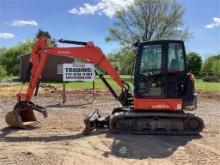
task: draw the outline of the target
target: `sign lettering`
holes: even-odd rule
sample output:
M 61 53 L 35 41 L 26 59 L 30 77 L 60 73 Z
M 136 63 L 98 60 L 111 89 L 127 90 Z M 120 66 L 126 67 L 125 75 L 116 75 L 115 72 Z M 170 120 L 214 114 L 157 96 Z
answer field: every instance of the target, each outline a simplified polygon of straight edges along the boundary
M 63 64 L 63 81 L 93 81 L 95 76 L 94 69 L 95 71 L 95 69 L 93 64 Z

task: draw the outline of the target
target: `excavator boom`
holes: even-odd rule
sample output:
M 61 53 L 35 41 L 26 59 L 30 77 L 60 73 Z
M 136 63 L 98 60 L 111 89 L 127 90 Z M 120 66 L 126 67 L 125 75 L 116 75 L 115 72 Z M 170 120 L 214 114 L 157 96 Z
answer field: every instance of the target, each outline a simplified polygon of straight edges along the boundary
M 14 108 L 14 111 L 10 112 L 6 115 L 6 121 L 10 126 L 17 127 L 24 127 L 24 122 L 28 123 L 36 120 L 33 110 L 43 113 L 44 117 L 46 117 L 46 111 L 43 107 L 35 105 L 31 101 L 33 95 L 35 90 L 38 90 L 39 83 L 43 69 L 46 63 L 47 57 L 52 55 L 55 56 L 65 56 L 79 59 L 83 61 L 88 63 L 92 63 L 97 65 L 101 68 L 108 74 L 111 76 L 111 77 L 118 85 L 123 91 L 121 92 L 126 91 L 126 87 L 124 83 L 121 79 L 120 76 L 108 60 L 100 48 L 96 47 L 92 42 L 82 42 L 78 41 L 60 40 L 58 42 L 69 44 L 82 45 L 79 47 L 48 47 L 47 40 L 46 38 L 40 38 L 33 47 L 31 52 L 30 63 L 29 71 L 31 72 L 31 76 L 26 93 L 17 93 L 17 103 Z M 124 103 L 116 93 L 112 89 L 106 80 L 100 74 L 100 78 L 102 78 L 113 95 L 119 102 Z
M 49 55 L 58 56 L 65 56 L 75 58 L 77 58 L 85 62 L 90 63 L 96 64 L 99 66 L 110 75 L 113 80 L 123 89 L 125 86 L 118 73 L 111 64 L 106 57 L 102 51 L 102 50 L 97 47 L 94 46 L 92 42 L 80 42 L 76 41 L 60 40 L 59 41 L 63 43 L 84 45 L 82 46 L 84 47 L 47 47 L 47 39 L 45 38 L 40 38 L 36 43 L 32 51 L 30 61 L 32 67 L 31 72 L 31 79 L 28 88 L 27 92 L 24 94 L 18 94 L 18 98 L 19 100 L 23 98 L 27 101 L 30 101 L 33 95 L 34 89 L 36 88 L 38 80 L 39 80 L 47 59 L 48 54 Z

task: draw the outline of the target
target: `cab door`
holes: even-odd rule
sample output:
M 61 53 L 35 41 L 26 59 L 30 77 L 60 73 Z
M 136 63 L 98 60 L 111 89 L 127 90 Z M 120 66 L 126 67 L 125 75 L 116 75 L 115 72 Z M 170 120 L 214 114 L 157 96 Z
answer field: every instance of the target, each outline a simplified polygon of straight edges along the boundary
M 156 41 L 158 42 L 150 42 L 142 43 L 139 48 L 139 50 L 137 56 L 136 66 L 135 73 L 135 79 L 134 84 L 135 88 L 134 92 L 136 98 L 163 98 L 165 95 L 165 81 L 164 83 L 165 77 L 165 70 L 164 66 L 165 62 L 164 58 L 165 56 L 165 48 L 161 41 Z
M 184 45 L 182 41 L 177 42 L 176 40 L 175 42 L 171 42 L 167 43 L 167 61 L 166 59 L 167 65 L 167 72 L 165 92 L 167 98 L 181 98 L 183 97 L 186 85 L 187 76 L 186 67 L 186 61 Z

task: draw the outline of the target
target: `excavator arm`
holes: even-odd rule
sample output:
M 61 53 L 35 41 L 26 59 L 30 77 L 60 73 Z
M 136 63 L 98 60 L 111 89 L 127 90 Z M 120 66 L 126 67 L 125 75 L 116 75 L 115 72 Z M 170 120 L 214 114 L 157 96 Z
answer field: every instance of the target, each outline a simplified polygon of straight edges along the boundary
M 77 58 L 87 63 L 91 63 L 96 64 L 102 68 L 105 72 L 110 75 L 113 80 L 118 84 L 121 89 L 125 89 L 125 87 L 126 87 L 124 83 L 121 79 L 119 74 L 118 73 L 108 60 L 102 51 L 102 50 L 97 47 L 96 48 L 92 42 L 85 43 L 87 42 L 70 41 L 66 40 L 58 40 L 63 43 L 76 44 L 84 44 L 84 47 L 47 47 L 47 39 L 45 38 L 40 38 L 38 40 L 33 48 L 31 55 L 30 62 L 32 67 L 31 72 L 31 79 L 28 88 L 27 92 L 24 94 L 22 93 L 18 94 L 18 100 L 22 100 L 22 98 L 26 100 L 26 101 L 30 101 L 33 95 L 33 93 L 36 87 L 39 80 L 47 59 L 48 55 L 59 56 L 63 56 Z
M 33 110 L 43 113 L 44 117 L 48 116 L 47 115 L 46 111 L 42 106 L 38 106 L 31 102 L 32 97 L 34 93 L 34 90 L 38 90 L 37 87 L 48 56 L 63 56 L 77 58 L 87 63 L 92 63 L 97 65 L 105 71 L 118 85 L 122 90 L 122 94 L 118 97 L 115 92 L 104 78 L 105 77 L 101 76 L 100 77 L 109 89 L 115 98 L 123 105 L 126 101 L 125 97 L 128 90 L 125 83 L 121 80 L 120 76 L 118 73 L 106 57 L 100 48 L 96 47 L 92 42 L 84 42 L 64 40 L 59 40 L 58 42 L 69 44 L 82 45 L 77 47 L 49 47 L 47 43 L 47 39 L 42 37 L 42 38 L 38 39 L 35 45 L 33 46 L 30 59 L 30 66 L 29 70 L 31 74 L 29 85 L 26 93 L 17 93 L 17 103 L 14 108 L 14 111 L 10 112 L 6 115 L 6 122 L 11 126 L 24 127 L 24 122 L 35 121 L 37 120 L 33 112 Z

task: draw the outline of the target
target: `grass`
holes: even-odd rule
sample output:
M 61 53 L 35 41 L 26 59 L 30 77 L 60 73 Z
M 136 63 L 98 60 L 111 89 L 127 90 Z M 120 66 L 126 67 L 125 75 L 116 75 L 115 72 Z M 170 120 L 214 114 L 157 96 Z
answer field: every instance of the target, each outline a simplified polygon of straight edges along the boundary
M 19 76 L 14 76 L 10 75 L 12 76 L 8 76 L 1 78 L 0 82 L 1 81 L 11 81 L 19 78 L 17 77 Z
M 67 82 L 66 84 L 66 88 L 73 89 L 91 89 L 93 87 L 93 83 L 91 82 L 81 82 L 75 81 L 77 82 Z M 106 89 L 106 87 L 104 83 L 97 77 L 96 76 L 95 83 L 95 88 L 102 89 Z M 109 76 L 105 76 L 105 77 L 109 83 L 115 90 L 120 89 L 120 88 L 114 80 Z M 131 76 L 125 75 L 123 75 L 121 76 L 124 81 L 130 84 L 131 87 L 132 85 L 132 81 Z M 53 82 L 51 84 L 56 86 L 56 87 L 60 88 L 64 85 L 62 83 L 58 82 Z
M 199 79 L 197 79 L 196 82 L 196 89 L 197 91 L 212 92 L 220 92 L 220 83 L 214 82 L 204 82 L 203 80 Z M 71 82 L 66 84 L 66 87 L 72 89 L 88 89 L 92 88 L 92 82 Z M 95 87 L 101 89 L 107 88 L 105 86 L 105 85 L 100 79 L 96 78 L 95 83 Z M 115 90 L 120 89 L 120 87 L 108 76 L 107 75 L 107 80 L 110 84 Z M 130 76 L 122 76 L 122 78 L 124 81 L 129 83 L 132 88 L 133 84 L 132 86 L 132 80 Z M 55 83 L 54 85 L 59 86 L 57 87 L 62 87 L 62 83 Z
M 196 82 L 196 90 L 200 91 L 209 92 L 220 92 L 220 83 L 218 82 L 204 82 L 203 80 L 199 79 L 197 79 Z
M 205 82 L 200 79 L 197 79 L 196 82 L 196 89 L 197 91 L 212 92 L 220 92 L 220 83 L 209 82 Z M 91 89 L 93 85 L 92 82 L 67 82 L 66 84 L 66 88 L 69 89 L 73 90 L 86 89 Z M 96 76 L 95 83 L 95 88 L 102 89 L 107 89 L 104 83 L 97 77 Z M 113 88 L 113 89 L 117 90 L 121 88 L 112 80 L 110 76 L 105 76 L 107 80 Z M 123 75 L 121 76 L 124 81 L 130 84 L 131 87 L 133 87 L 132 82 L 133 81 L 130 75 Z M 60 82 L 46 82 L 57 87 L 60 89 L 62 89 L 63 84 Z M 27 84 L 27 82 L 25 85 L 19 84 L 20 85 L 15 85 L 13 89 L 17 88 L 18 90 L 23 87 L 23 89 L 25 89 L 24 86 L 28 85 Z

